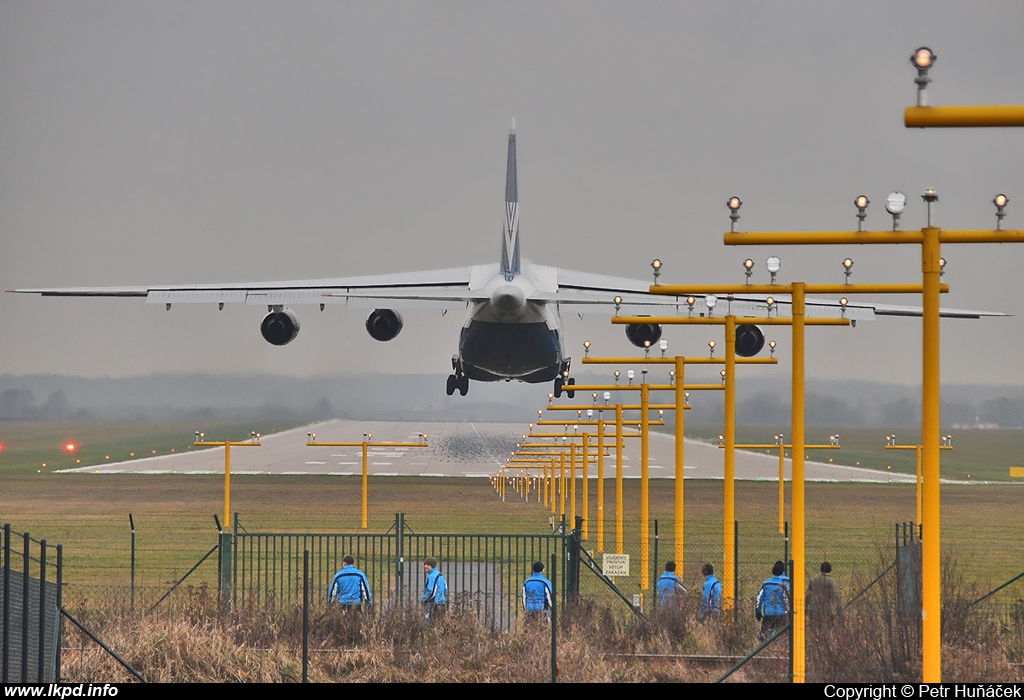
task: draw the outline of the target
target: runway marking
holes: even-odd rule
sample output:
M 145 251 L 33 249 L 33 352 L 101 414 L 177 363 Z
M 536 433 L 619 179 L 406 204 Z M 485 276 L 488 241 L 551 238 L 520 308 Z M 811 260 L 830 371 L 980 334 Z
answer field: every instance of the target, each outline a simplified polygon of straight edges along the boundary
M 390 462 L 371 462 L 372 466 L 390 466 L 394 463 Z
M 308 475 L 311 473 L 307 471 L 283 471 L 279 474 L 286 475 Z
M 331 455 L 333 457 L 346 457 L 348 456 L 347 453 L 336 453 Z
M 358 464 L 357 462 L 338 462 L 337 465 L 340 466 L 354 466 Z
M 328 475 L 343 476 L 355 475 L 354 474 L 354 472 L 348 471 L 335 471 L 331 472 L 328 472 Z
M 437 473 L 422 473 L 418 476 L 427 477 L 442 477 L 446 476 L 445 474 Z
M 311 465 L 324 465 L 327 463 L 324 461 L 308 461 L 304 464 Z
M 482 477 L 487 478 L 491 476 L 491 474 L 483 473 L 479 473 L 463 472 L 463 475 L 467 477 Z
M 376 476 L 382 476 L 386 477 L 395 476 L 399 476 L 399 473 L 395 472 L 378 472 L 371 475 Z

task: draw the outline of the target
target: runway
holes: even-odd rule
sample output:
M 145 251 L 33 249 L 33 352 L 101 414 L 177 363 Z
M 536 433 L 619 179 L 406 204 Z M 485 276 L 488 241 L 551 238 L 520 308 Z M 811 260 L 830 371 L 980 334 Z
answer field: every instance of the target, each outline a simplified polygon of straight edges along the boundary
M 320 442 L 362 441 L 364 432 L 371 432 L 373 441 L 418 442 L 422 433 L 427 434 L 428 447 L 372 447 L 368 449 L 368 472 L 370 476 L 485 477 L 495 474 L 523 434 L 523 425 L 507 423 L 445 423 L 363 422 L 332 420 L 262 437 L 260 447 L 232 448 L 231 465 L 232 474 L 316 475 L 353 476 L 362 473 L 362 451 L 360 447 L 306 447 L 307 433 L 316 433 Z M 220 448 L 195 448 L 187 452 L 64 470 L 57 473 L 136 474 L 224 474 L 224 450 Z M 914 482 L 914 476 L 807 460 L 804 465 L 807 481 L 898 483 Z M 723 479 L 723 451 L 715 445 L 688 439 L 685 444 L 684 479 Z M 736 451 L 736 478 L 742 480 L 778 480 L 778 456 L 773 454 Z M 650 478 L 672 478 L 674 474 L 674 437 L 660 433 L 651 433 L 649 469 Z M 623 458 L 623 478 L 640 478 L 640 447 L 638 439 L 628 439 Z M 605 478 L 614 478 L 616 468 L 614 450 L 605 459 Z M 785 476 L 789 480 L 791 462 L 786 460 Z

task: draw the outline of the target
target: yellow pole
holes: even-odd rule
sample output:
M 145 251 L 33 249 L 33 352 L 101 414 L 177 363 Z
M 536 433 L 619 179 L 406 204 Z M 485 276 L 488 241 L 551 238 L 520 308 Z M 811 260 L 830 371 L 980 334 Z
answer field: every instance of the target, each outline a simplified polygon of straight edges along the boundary
M 622 404 L 616 404 L 616 521 L 616 553 L 620 554 L 624 553 L 623 518 L 623 415 Z
M 598 421 L 598 447 L 597 478 L 597 528 L 598 532 L 597 539 L 597 547 L 598 551 L 604 551 L 604 439 L 605 421 L 601 417 Z M 603 412 L 599 414 L 603 416 Z
M 805 284 L 795 281 L 792 285 L 792 375 L 792 463 L 791 486 L 793 531 L 792 536 L 793 571 L 791 598 L 793 602 L 793 683 L 805 683 L 805 624 L 804 611 L 805 589 L 805 492 L 804 488 L 805 462 Z
M 725 319 L 725 370 L 724 425 L 724 478 L 723 543 L 724 564 L 722 595 L 723 610 L 731 610 L 734 604 L 736 585 L 734 572 L 735 558 L 735 385 L 735 317 L 729 314 Z
M 784 465 L 785 449 L 784 440 L 780 440 L 779 451 L 779 485 L 778 489 L 779 497 L 779 534 L 785 534 L 785 507 L 784 484 Z
M 362 443 L 362 497 L 361 520 L 361 527 L 365 530 L 368 526 L 368 443 L 365 439 Z
M 559 514 L 562 519 L 565 515 L 565 503 L 566 499 L 565 490 L 566 485 L 565 466 L 565 454 L 563 450 L 560 456 L 559 490 L 560 509 Z
M 589 476 L 588 462 L 589 456 L 588 452 L 589 442 L 589 434 L 585 434 L 583 439 L 582 448 L 582 515 L 583 519 L 582 528 L 582 535 L 583 539 L 588 539 L 589 501 L 589 492 L 588 488 Z
M 922 678 L 925 683 L 936 683 L 942 680 L 941 634 L 940 481 L 940 329 L 939 298 L 941 245 L 939 239 L 940 229 L 929 226 L 921 230 L 924 235 L 922 246 L 923 300 L 923 324 L 922 443 L 923 447 L 922 472 L 923 478 L 922 507 L 923 655 Z
M 685 358 L 678 355 L 675 359 L 676 384 L 675 397 L 675 487 L 674 491 L 675 501 L 675 559 L 678 572 L 684 572 L 684 419 L 685 413 L 684 409 L 685 401 L 684 380 Z
M 555 459 L 551 458 L 551 481 L 549 498 L 550 496 L 550 506 L 552 515 L 556 514 L 557 497 L 558 487 L 557 489 Z
M 224 527 L 230 527 L 230 455 L 231 445 L 229 441 L 225 445 L 225 478 L 224 487 L 225 491 L 224 504 Z
M 576 451 L 577 444 L 573 441 L 570 446 L 571 450 L 570 463 L 570 473 L 571 477 L 570 494 L 570 527 L 574 529 L 575 525 L 577 495 L 577 479 L 576 468 L 577 466 Z
M 650 530 L 649 499 L 649 432 L 648 420 L 649 386 L 645 381 L 641 386 L 641 514 L 641 590 L 647 590 L 650 586 L 650 554 L 649 550 Z

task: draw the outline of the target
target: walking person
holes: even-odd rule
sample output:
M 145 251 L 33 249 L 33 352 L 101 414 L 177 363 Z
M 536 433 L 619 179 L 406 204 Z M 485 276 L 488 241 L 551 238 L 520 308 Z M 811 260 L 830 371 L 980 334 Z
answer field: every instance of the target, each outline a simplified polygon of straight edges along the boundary
M 686 596 L 687 590 L 679 576 L 675 573 L 676 565 L 674 561 L 667 561 L 664 572 L 659 578 L 656 584 L 659 601 L 659 611 L 664 612 L 671 610 L 678 610 L 682 602 L 682 596 Z
M 808 619 L 812 621 L 818 626 L 830 627 L 840 610 L 840 597 L 837 584 L 831 575 L 832 565 L 827 560 L 820 564 L 820 573 L 811 579 L 807 592 L 807 607 Z
M 544 565 L 542 561 L 535 561 L 532 567 L 533 575 L 524 582 L 522 594 L 524 607 L 528 620 L 544 620 L 550 623 L 550 615 L 553 602 L 551 582 L 543 575 Z
M 421 601 L 423 605 L 426 622 L 430 625 L 432 618 L 435 620 L 443 616 L 447 601 L 447 583 L 438 568 L 437 559 L 430 557 L 424 560 L 424 571 L 426 575 L 424 591 Z
M 764 582 L 758 594 L 755 609 L 755 618 L 761 622 L 759 639 L 763 641 L 785 627 L 788 621 L 790 587 L 788 578 L 785 574 L 785 564 L 781 561 L 777 561 L 772 568 L 772 577 Z
M 372 597 L 367 577 L 364 572 L 354 566 L 354 559 L 352 555 L 346 555 L 343 559 L 343 568 L 334 575 L 328 594 L 328 604 L 337 602 L 342 609 L 360 611 L 363 605 L 372 606 Z
M 715 577 L 713 565 L 709 563 L 705 563 L 702 567 L 701 572 L 705 577 L 705 582 L 703 588 L 700 615 L 701 619 L 713 619 L 719 617 L 721 610 L 722 583 Z

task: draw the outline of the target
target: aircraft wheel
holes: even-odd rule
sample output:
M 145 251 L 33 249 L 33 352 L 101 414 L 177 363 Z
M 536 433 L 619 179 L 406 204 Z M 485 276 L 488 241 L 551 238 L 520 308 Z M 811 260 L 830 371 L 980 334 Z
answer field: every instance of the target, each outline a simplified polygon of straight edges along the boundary
M 575 378 L 571 377 L 567 379 L 567 384 L 570 386 L 576 385 Z M 567 389 L 568 398 L 572 399 L 575 395 L 575 391 L 572 389 Z
M 452 396 L 457 388 L 456 383 L 457 383 L 457 379 L 455 375 L 449 375 L 447 379 L 446 392 L 448 396 Z
M 554 389 L 553 393 L 556 398 L 560 398 L 562 394 L 563 380 L 561 376 L 555 378 L 554 383 Z
M 461 396 L 466 396 L 468 392 L 469 388 L 469 380 L 468 376 L 464 375 L 458 378 L 458 389 Z

